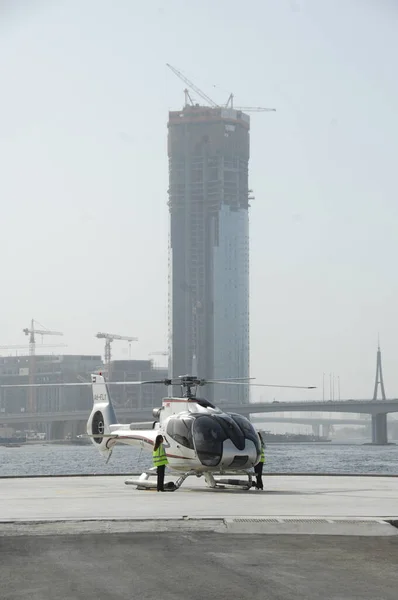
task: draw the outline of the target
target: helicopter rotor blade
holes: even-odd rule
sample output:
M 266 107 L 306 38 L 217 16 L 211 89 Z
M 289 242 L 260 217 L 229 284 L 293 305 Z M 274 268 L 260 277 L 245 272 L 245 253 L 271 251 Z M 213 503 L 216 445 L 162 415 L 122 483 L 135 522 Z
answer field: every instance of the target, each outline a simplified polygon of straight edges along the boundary
M 136 381 L 117 381 L 113 382 L 111 381 L 106 381 L 107 385 L 138 385 L 157 384 L 161 384 L 169 386 L 169 385 L 173 385 L 173 384 L 172 380 L 166 379 L 162 380 L 158 380 Z
M 316 389 L 316 386 L 299 386 L 287 385 L 267 384 L 255 383 L 245 382 L 241 382 L 224 380 L 222 381 L 214 381 L 208 382 L 215 384 L 238 385 L 246 385 L 260 387 L 285 388 L 296 389 Z
M 299 389 L 316 389 L 316 386 L 300 386 L 254 383 L 250 382 L 256 378 L 228 378 L 221 380 L 215 380 L 195 379 L 191 382 L 192 386 L 197 385 L 203 386 L 207 384 L 240 385 L 244 385 L 260 387 L 282 388 Z M 69 387 L 92 386 L 92 382 L 52 382 L 54 383 L 0 384 L 0 388 L 20 388 L 43 387 Z M 168 386 L 175 385 L 184 385 L 184 381 L 180 379 L 164 379 L 162 380 L 128 381 L 106 381 L 106 385 L 110 386 L 115 385 L 122 386 L 159 384 Z
M 52 383 L 18 384 L 0 384 L 0 388 L 11 388 L 18 387 L 16 388 L 33 387 L 60 387 L 69 386 L 73 387 L 84 386 L 93 386 L 92 382 L 56 382 Z M 149 380 L 147 381 L 128 381 L 112 382 L 106 381 L 106 385 L 137 385 L 156 384 L 171 385 L 170 380 Z
M 257 379 L 254 377 L 230 377 L 232 378 L 227 378 L 220 380 L 203 380 L 205 384 L 206 383 L 225 383 L 237 381 L 247 381 Z
M 54 387 L 75 386 L 73 387 L 82 386 L 92 386 L 92 382 L 82 382 L 60 383 L 54 382 L 56 383 L 45 383 L 39 384 L 41 383 L 33 384 L 0 384 L 0 388 L 22 388 L 29 387 L 27 388 L 36 387 Z

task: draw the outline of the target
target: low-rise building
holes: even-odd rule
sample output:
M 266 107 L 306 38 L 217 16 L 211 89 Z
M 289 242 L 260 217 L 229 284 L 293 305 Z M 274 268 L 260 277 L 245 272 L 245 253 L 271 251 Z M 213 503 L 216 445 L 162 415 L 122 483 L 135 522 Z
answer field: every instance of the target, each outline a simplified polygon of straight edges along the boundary
M 162 399 L 167 395 L 167 387 L 161 384 L 146 384 L 143 385 L 110 386 L 111 395 L 115 407 L 138 408 L 156 407 L 161 406 Z M 169 371 L 165 368 L 156 368 L 152 360 L 116 360 L 111 362 L 111 370 L 110 381 L 154 381 L 167 379 Z
M 103 367 L 100 355 L 37 355 L 33 357 L 23 356 L 0 357 L 0 385 L 17 385 L 34 383 L 55 383 L 90 382 L 90 374 Z M 0 411 L 4 413 L 35 412 L 53 412 L 90 409 L 92 405 L 92 395 L 90 386 L 64 387 L 55 385 L 50 387 L 26 388 L 28 387 L 1 388 Z

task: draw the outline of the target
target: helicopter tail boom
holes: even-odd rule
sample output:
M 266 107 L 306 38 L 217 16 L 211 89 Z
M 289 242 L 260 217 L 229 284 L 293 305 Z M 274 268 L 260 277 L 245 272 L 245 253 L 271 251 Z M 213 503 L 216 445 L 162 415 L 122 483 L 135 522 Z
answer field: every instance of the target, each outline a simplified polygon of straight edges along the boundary
M 108 387 L 103 376 L 98 374 L 91 375 L 92 382 L 93 402 L 93 407 L 87 423 L 87 433 L 94 444 L 103 456 L 109 460 L 114 445 L 117 441 L 109 435 L 112 429 L 111 426 L 117 425 L 117 421 L 116 417 L 109 393 Z

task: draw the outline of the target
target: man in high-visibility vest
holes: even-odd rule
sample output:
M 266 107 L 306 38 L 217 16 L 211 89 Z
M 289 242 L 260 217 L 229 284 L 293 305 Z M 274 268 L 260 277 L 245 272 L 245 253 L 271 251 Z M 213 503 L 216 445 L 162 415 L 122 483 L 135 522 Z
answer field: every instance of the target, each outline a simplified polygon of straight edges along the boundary
M 263 490 L 263 484 L 262 477 L 263 467 L 265 460 L 265 445 L 262 437 L 260 432 L 258 432 L 259 440 L 260 438 L 261 449 L 260 462 L 255 465 L 254 470 L 256 474 L 256 485 L 255 487 L 260 490 Z
M 165 449 L 163 445 L 163 436 L 159 434 L 156 438 L 154 447 L 153 452 L 153 463 L 156 468 L 157 466 L 157 492 L 164 492 L 164 486 L 165 468 L 168 462 Z

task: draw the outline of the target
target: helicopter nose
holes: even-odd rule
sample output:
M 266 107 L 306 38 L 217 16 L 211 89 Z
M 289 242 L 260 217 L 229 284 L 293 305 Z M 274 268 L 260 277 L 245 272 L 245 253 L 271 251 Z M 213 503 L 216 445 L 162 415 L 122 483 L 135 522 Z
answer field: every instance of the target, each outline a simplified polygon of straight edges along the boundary
M 246 441 L 245 448 L 242 450 L 237 449 L 231 440 L 226 440 L 224 443 L 222 459 L 221 463 L 223 468 L 238 468 L 245 469 L 253 467 L 257 461 L 257 451 L 255 445 L 250 441 Z

